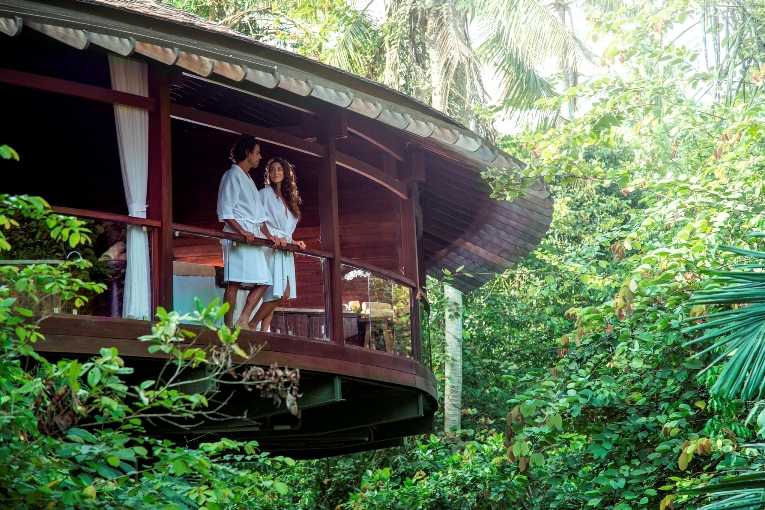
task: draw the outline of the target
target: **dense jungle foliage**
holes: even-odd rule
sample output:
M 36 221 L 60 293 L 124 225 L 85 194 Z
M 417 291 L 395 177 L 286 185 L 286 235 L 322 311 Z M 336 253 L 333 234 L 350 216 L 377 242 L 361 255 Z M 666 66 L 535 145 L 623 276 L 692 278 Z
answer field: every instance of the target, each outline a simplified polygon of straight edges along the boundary
M 600 67 L 556 97 L 541 97 L 536 106 L 543 115 L 575 100 L 581 110 L 574 120 L 503 137 L 499 143 L 529 164 L 522 177 L 501 172 L 486 172 L 498 197 L 511 199 L 522 192 L 522 184 L 543 175 L 557 200 L 551 233 L 525 261 L 465 298 L 463 430 L 453 442 L 441 434 L 408 439 L 405 447 L 307 462 L 268 457 L 256 444 L 209 444 L 194 450 L 142 436 L 146 413 L 162 413 L 166 417 L 208 409 L 198 397 L 158 386 L 127 387 L 119 377 L 129 372 L 116 351 L 107 349 L 90 363 L 49 363 L 32 350 L 39 338 L 25 311 L 15 307 L 10 292 L 59 291 L 70 298 L 92 286 L 71 276 L 76 268 L 39 267 L 26 273 L 3 272 L 10 283 L 0 287 L 0 495 L 6 508 L 611 509 L 765 508 L 765 350 L 763 350 L 763 7 L 735 2 L 723 6 L 681 0 L 581 7 L 587 12 L 590 40 L 604 46 Z M 433 369 L 443 384 L 444 348 L 442 283 L 429 281 L 425 337 L 431 340 Z M 103 427 L 45 424 L 34 396 L 43 389 L 47 405 L 61 392 L 73 411 L 97 416 Z M 44 203 L 4 201 L 0 224 L 12 229 L 13 215 L 36 215 L 52 231 L 68 220 L 44 211 Z M 177 315 L 161 312 L 162 322 L 148 343 L 162 349 L 177 334 Z M 145 408 L 129 408 L 119 397 L 151 388 Z M 221 310 L 200 308 L 197 322 L 209 328 Z M 332 19 L 352 24 L 357 21 L 344 6 Z M 79 234 L 73 245 L 88 242 L 83 224 L 67 225 Z M 233 333 L 218 331 L 222 348 L 230 349 Z M 280 23 L 302 24 L 296 16 Z

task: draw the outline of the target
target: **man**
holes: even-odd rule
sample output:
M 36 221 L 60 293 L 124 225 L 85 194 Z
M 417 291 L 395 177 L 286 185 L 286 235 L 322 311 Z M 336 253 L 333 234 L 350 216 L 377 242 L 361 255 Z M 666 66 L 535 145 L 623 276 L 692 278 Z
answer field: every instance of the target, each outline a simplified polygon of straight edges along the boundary
M 249 329 L 248 325 L 249 319 L 268 286 L 272 284 L 272 278 L 261 246 L 252 244 L 255 238 L 268 239 L 277 247 L 281 244 L 279 239 L 271 235 L 265 224 L 267 217 L 261 202 L 257 188 L 249 175 L 250 170 L 257 167 L 261 159 L 259 144 L 254 137 L 246 136 L 237 140 L 230 152 L 232 166 L 224 175 L 220 183 L 217 207 L 218 220 L 225 222 L 224 232 L 236 233 L 244 236 L 247 244 L 224 240 L 224 280 L 226 287 L 223 300 L 230 305 L 224 320 L 228 326 Z M 243 311 L 235 323 L 232 323 L 238 290 L 242 284 L 254 285 L 247 297 Z

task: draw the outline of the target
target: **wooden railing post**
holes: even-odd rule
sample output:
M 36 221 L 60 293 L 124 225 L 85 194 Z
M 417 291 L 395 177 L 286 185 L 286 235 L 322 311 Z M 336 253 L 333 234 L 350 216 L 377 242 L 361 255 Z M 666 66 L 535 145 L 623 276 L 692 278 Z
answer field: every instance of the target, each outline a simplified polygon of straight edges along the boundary
M 152 307 L 161 306 L 170 311 L 173 306 L 173 266 L 172 171 L 170 101 L 170 81 L 167 69 L 156 65 L 149 65 L 149 79 L 150 97 L 157 101 L 157 108 L 149 113 L 149 157 L 148 180 L 148 218 L 161 221 L 160 227 L 153 230 L 152 285 Z
M 336 138 L 341 138 L 347 136 L 347 118 L 345 113 L 328 113 L 322 120 L 322 132 L 319 137 L 319 142 L 324 145 L 325 153 L 320 166 L 318 187 L 319 193 L 320 225 L 321 250 L 334 254 L 332 258 L 327 260 L 326 268 L 325 287 L 330 340 L 339 344 L 344 344 L 341 261 L 339 227 L 338 198 L 336 152 Z

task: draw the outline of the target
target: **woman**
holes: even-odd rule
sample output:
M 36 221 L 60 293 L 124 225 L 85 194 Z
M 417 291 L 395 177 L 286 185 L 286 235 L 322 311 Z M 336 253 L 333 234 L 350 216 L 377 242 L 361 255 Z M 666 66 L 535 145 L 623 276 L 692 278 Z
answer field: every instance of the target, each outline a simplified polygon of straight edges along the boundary
M 224 175 L 220 183 L 217 207 L 218 220 L 225 222 L 224 232 L 237 233 L 244 236 L 247 243 L 252 243 L 255 237 L 268 239 L 278 246 L 280 241 L 270 233 L 266 225 L 267 216 L 260 199 L 257 188 L 249 175 L 250 170 L 257 167 L 261 158 L 259 145 L 254 137 L 246 136 L 239 139 L 231 149 L 230 155 L 233 165 Z M 230 305 L 225 317 L 226 326 L 249 329 L 248 322 L 251 314 L 267 288 L 273 281 L 261 246 L 225 240 L 223 245 L 224 253 L 224 282 L 227 282 L 223 300 Z M 234 325 L 232 322 L 238 291 L 242 284 L 254 285 L 247 297 L 243 311 Z
M 302 202 L 297 189 L 294 168 L 289 162 L 282 158 L 277 157 L 271 159 L 266 166 L 265 179 L 265 186 L 260 192 L 261 200 L 267 216 L 266 224 L 270 232 L 277 237 L 279 243 L 274 246 L 285 245 L 293 243 L 292 235 L 301 216 L 299 206 Z M 267 331 L 279 300 L 286 297 L 293 300 L 296 296 L 295 287 L 295 265 L 293 253 L 289 251 L 265 248 L 266 259 L 273 278 L 273 285 L 268 287 L 263 298 L 263 303 L 250 323 L 250 329 L 254 329 L 260 321 L 260 331 Z M 301 250 L 306 248 L 303 241 L 294 242 Z

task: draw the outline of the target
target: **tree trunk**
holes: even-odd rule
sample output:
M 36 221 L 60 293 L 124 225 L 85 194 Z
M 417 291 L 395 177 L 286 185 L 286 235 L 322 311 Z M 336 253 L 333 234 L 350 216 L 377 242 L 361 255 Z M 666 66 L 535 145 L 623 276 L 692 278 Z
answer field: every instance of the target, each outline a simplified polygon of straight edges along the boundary
M 442 14 L 441 12 L 443 0 L 433 0 L 428 10 L 427 27 L 428 50 L 429 62 L 430 80 L 432 89 L 431 106 L 443 112 L 446 112 L 447 106 L 446 98 L 444 93 L 445 89 L 443 82 L 442 84 L 444 74 L 443 63 L 443 59 L 439 47 L 438 39 L 439 27 L 439 19 Z
M 444 287 L 445 315 L 445 340 L 446 346 L 445 377 L 444 406 L 444 429 L 446 434 L 452 433 L 461 428 L 462 394 L 462 292 L 445 283 Z
M 398 51 L 399 49 L 396 44 L 392 44 L 390 38 L 392 34 L 388 33 L 385 39 L 385 67 L 382 80 L 384 84 L 399 91 L 400 85 L 400 79 L 399 75 L 400 69 L 400 63 Z M 398 5 L 396 1 L 391 1 L 388 6 L 387 17 L 390 18 L 397 14 Z
M 570 88 L 577 85 L 577 74 L 574 68 L 569 54 L 565 52 L 559 57 L 558 67 L 562 77 L 564 93 Z M 560 19 L 562 24 L 566 26 L 566 15 L 568 4 L 565 0 L 558 0 L 553 3 L 553 9 Z M 575 100 L 569 100 L 562 110 L 562 114 L 568 121 L 573 120 L 576 105 Z
M 462 394 L 462 292 L 445 283 L 444 287 L 446 360 L 445 365 L 444 418 L 444 430 L 447 435 L 461 428 Z M 440 52 L 438 43 L 439 21 L 444 0 L 432 0 L 428 6 L 427 32 L 430 80 L 432 89 L 431 106 L 441 111 L 445 112 L 447 108 L 447 99 L 445 95 L 445 88 L 442 82 L 444 74 L 444 61 Z

